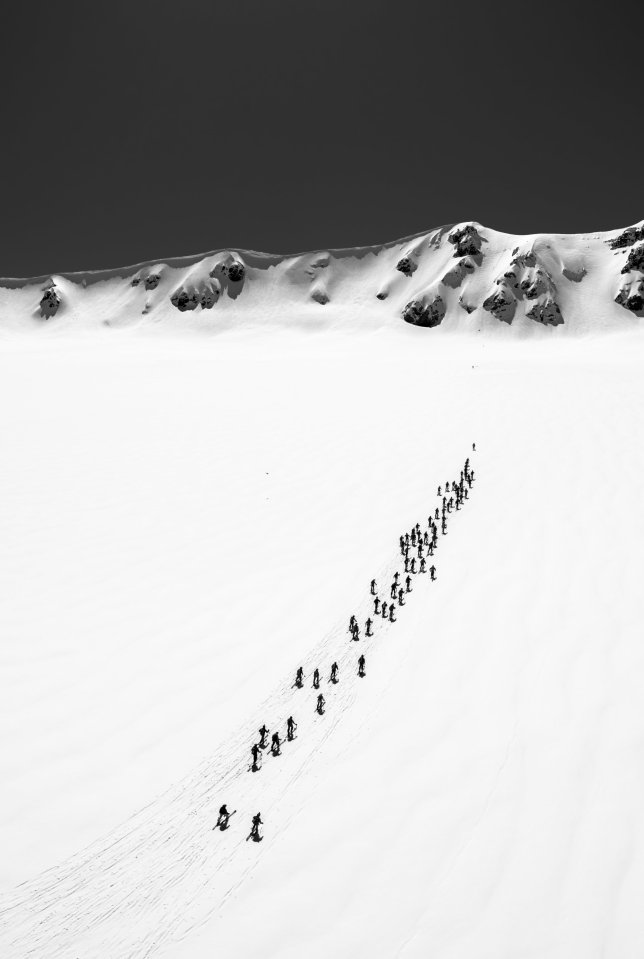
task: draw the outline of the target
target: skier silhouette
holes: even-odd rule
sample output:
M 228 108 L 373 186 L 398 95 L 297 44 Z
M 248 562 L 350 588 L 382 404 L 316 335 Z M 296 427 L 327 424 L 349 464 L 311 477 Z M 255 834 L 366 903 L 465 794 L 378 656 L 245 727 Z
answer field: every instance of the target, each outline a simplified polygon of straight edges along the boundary
M 317 700 L 316 710 L 321 716 L 324 712 L 325 701 L 323 695 L 320 693 Z
M 432 581 L 436 580 L 436 569 L 434 565 L 433 564 L 430 568 L 430 572 Z
M 420 567 L 420 573 L 425 573 L 426 571 L 426 562 L 425 558 L 421 558 Z
M 319 688 L 320 676 L 319 671 L 320 670 L 316 668 L 313 675 L 313 688 Z
M 214 828 L 215 829 L 219 827 L 221 831 L 225 831 L 228 827 L 230 817 L 233 813 L 229 813 L 225 804 L 220 807 L 218 819 Z
M 263 824 L 260 813 L 257 813 L 252 819 L 252 825 L 250 833 L 246 840 L 251 839 L 256 842 L 260 842 L 262 839 L 259 832 L 259 826 Z
M 472 445 L 472 450 L 475 451 L 476 451 L 476 447 L 474 442 Z
M 405 581 L 406 583 L 406 592 L 411 592 L 411 578 L 408 574 Z
M 294 737 L 294 733 L 297 725 L 291 715 L 287 720 L 287 740 L 292 741 Z
M 299 667 L 296 674 L 295 686 L 302 689 L 303 683 L 303 668 Z
M 331 683 L 336 684 L 338 681 L 338 666 L 337 662 L 334 662 L 331 667 L 330 680 Z
M 355 615 L 350 616 L 349 627 L 349 631 L 353 631 L 357 623 Z
M 252 760 L 252 764 L 251 769 L 254 773 L 259 770 L 258 762 L 260 754 L 260 748 L 258 744 L 254 744 L 251 748 Z
M 281 743 L 278 732 L 275 732 L 272 737 L 271 748 L 271 752 L 273 756 L 279 756 L 281 753 L 280 746 L 281 748 Z
M 410 564 L 410 568 L 412 573 L 416 572 L 415 564 L 416 562 L 415 558 L 412 557 Z
M 374 600 L 374 615 L 378 615 L 379 613 L 379 609 L 380 601 L 378 596 L 376 596 Z
M 398 602 L 400 606 L 404 605 L 404 592 L 402 588 L 400 588 L 398 592 Z
M 389 621 L 393 623 L 394 622 L 396 622 L 394 611 L 395 608 L 393 604 L 391 604 L 389 612 Z
M 382 606 L 382 617 L 386 619 L 387 613 L 387 603 L 383 601 Z
M 358 662 L 358 676 L 363 677 L 365 676 L 365 659 L 364 655 L 360 655 Z
M 406 573 L 409 572 L 409 560 L 406 556 L 405 558 L 404 565 L 404 570 Z
M 371 585 L 371 594 L 374 595 L 376 594 L 376 580 L 372 578 Z
M 400 575 L 398 571 L 397 570 L 394 574 L 394 582 L 396 585 L 398 584 L 399 576 Z
M 269 731 L 265 724 L 259 729 L 259 731 L 261 738 L 259 744 L 259 748 L 262 749 L 266 748 L 267 744 L 266 737 Z
M 369 637 L 373 635 L 371 631 L 372 621 L 370 618 L 368 618 L 365 625 L 366 627 L 366 631 L 365 636 Z
M 396 584 L 394 581 L 391 585 L 390 594 L 390 598 L 395 599 L 396 593 Z

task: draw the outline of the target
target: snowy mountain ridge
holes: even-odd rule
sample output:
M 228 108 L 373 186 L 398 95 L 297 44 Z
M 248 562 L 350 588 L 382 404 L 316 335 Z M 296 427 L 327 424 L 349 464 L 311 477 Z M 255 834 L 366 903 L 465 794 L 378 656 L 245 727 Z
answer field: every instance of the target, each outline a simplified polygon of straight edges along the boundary
M 248 251 L 226 250 L 109 270 L 60 274 L 24 279 L 0 279 L 0 314 L 3 328 L 23 329 L 35 325 L 125 327 L 162 322 L 179 328 L 220 329 L 247 319 L 302 321 L 303 326 L 317 328 L 333 325 L 388 325 L 403 321 L 420 327 L 474 330 L 508 326 L 523 329 L 561 327 L 580 332 L 631 326 L 644 315 L 644 220 L 625 229 L 593 234 L 517 236 L 494 231 L 472 221 L 443 227 L 387 244 L 291 255 L 274 255 Z

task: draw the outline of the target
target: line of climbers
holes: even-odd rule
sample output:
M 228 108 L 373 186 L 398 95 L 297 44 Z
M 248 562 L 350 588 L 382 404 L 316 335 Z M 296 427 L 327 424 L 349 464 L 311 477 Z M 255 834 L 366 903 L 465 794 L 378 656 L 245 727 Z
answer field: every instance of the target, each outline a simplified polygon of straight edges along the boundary
M 474 472 L 467 457 L 458 481 L 447 481 L 443 487 L 438 487 L 437 496 L 442 498 L 442 506 L 435 509 L 434 515 L 429 515 L 427 528 L 423 531 L 418 523 L 409 531 L 399 537 L 400 554 L 404 560 L 405 588 L 400 585 L 400 573 L 395 571 L 390 589 L 390 603 L 380 599 L 375 578 L 370 581 L 370 593 L 374 598 L 374 615 L 390 622 L 396 622 L 394 609 L 397 601 L 399 607 L 405 605 L 405 594 L 411 593 L 411 575 L 427 573 L 426 556 L 433 556 L 438 544 L 438 522 L 440 521 L 442 536 L 447 534 L 447 516 L 453 509 L 458 511 L 467 499 L 474 480 Z M 261 751 L 269 746 L 267 736 L 270 731 L 265 724 L 259 730 L 260 740 L 251 747 L 252 762 L 250 768 L 253 773 L 260 770 Z M 264 823 L 259 812 L 252 819 L 251 830 L 247 838 L 257 842 L 263 840 L 258 827 Z M 236 811 L 229 813 L 225 804 L 219 809 L 219 817 L 215 827 L 225 831 L 228 827 L 230 818 Z M 278 732 L 273 732 L 269 749 L 273 757 L 280 756 L 282 743 Z M 352 641 L 360 641 L 360 629 L 355 614 L 349 619 L 349 629 Z M 286 725 L 286 741 L 295 739 L 296 721 L 289 715 Z M 339 666 L 335 661 L 331 667 L 329 682 L 334 685 L 339 682 Z M 322 693 L 318 693 L 315 711 L 320 715 L 324 715 L 326 702 Z M 297 669 L 294 687 L 301 689 L 304 685 L 304 670 L 301 666 Z M 357 675 L 361 678 L 365 676 L 365 655 L 359 655 Z M 365 637 L 372 637 L 373 620 L 369 616 L 365 622 Z M 320 685 L 320 673 L 317 667 L 313 673 L 312 688 L 318 690 Z M 429 568 L 431 581 L 436 581 L 436 567 L 432 564 Z M 412 549 L 416 550 L 416 555 L 409 556 Z M 473 442 L 472 451 L 477 450 Z M 416 559 L 420 564 L 416 570 Z

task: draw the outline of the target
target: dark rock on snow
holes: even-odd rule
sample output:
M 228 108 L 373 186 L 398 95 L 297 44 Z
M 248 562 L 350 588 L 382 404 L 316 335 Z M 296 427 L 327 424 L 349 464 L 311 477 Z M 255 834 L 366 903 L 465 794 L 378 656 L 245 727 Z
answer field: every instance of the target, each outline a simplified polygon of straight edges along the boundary
M 549 299 L 542 303 L 535 303 L 525 315 L 530 318 L 545 325 L 550 325 L 554 326 L 563 324 L 564 320 L 558 305 L 554 300 Z
M 402 315 L 405 321 L 414 325 L 424 327 L 434 327 L 440 324 L 445 316 L 446 310 L 445 302 L 440 296 L 436 296 L 431 303 L 426 304 L 421 301 L 410 301 L 404 308 Z
M 144 284 L 146 290 L 152 290 L 156 288 L 159 284 L 161 277 L 159 274 L 150 274 L 145 277 Z
M 473 225 L 466 225 L 452 231 L 448 236 L 448 241 L 455 246 L 454 257 L 471 256 L 475 256 L 481 253 L 482 238 L 476 229 Z
M 241 282 L 245 276 L 245 269 L 244 265 L 238 262 L 234 262 L 224 270 L 231 282 Z
M 396 269 L 405 275 L 409 277 L 414 273 L 417 268 L 417 264 L 409 257 L 403 257 L 397 262 Z
M 59 308 L 62 301 L 59 291 L 53 285 L 45 290 L 39 304 L 41 316 L 45 318 L 49 318 L 55 315 Z
M 319 290 L 314 290 L 311 294 L 311 298 L 316 302 L 322 305 L 326 305 L 329 301 L 329 297 L 325 291 Z
M 637 270 L 644 271 L 644 243 L 640 243 L 632 248 L 630 251 L 625 265 L 620 272 L 624 274 L 633 270 Z
M 482 307 L 503 322 L 511 323 L 515 314 L 517 301 L 511 291 L 502 286 L 485 299 Z
M 644 240 L 644 225 L 637 227 L 630 227 L 626 229 L 618 236 L 609 242 L 609 246 L 613 250 L 621 249 L 630 246 L 639 241 Z

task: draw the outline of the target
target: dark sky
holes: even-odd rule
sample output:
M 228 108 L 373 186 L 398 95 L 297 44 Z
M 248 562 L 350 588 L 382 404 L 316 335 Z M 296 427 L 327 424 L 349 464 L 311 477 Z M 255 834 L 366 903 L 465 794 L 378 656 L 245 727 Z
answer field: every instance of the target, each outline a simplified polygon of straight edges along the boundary
M 579 232 L 620 227 L 644 218 L 641 162 L 643 141 L 639 46 L 644 20 L 639 4 L 471 0 L 325 0 L 130 0 L 67 2 L 14 4 L 3 12 L 0 63 L 3 85 L 0 275 L 14 276 L 108 267 L 229 246 L 279 252 L 377 243 L 466 218 L 509 232 Z

